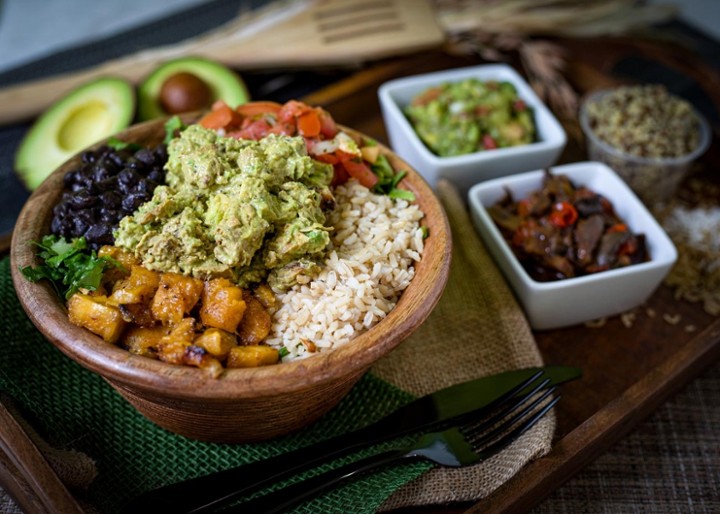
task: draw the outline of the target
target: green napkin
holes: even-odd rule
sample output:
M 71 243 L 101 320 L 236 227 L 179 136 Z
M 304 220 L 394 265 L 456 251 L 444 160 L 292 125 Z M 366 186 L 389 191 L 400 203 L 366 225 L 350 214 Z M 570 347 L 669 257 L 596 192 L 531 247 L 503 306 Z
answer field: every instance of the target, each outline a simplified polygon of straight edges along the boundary
M 35 429 L 53 446 L 81 451 L 95 459 L 99 475 L 82 496 L 103 513 L 114 513 L 127 501 L 141 492 L 181 480 L 269 457 L 307 445 L 367 424 L 385 415 L 411 400 L 411 395 L 371 375 L 366 375 L 337 407 L 319 421 L 300 432 L 268 442 L 237 445 L 214 444 L 195 441 L 170 433 L 147 420 L 135 410 L 99 376 L 86 370 L 64 355 L 42 336 L 27 318 L 16 297 L 10 275 L 10 260 L 6 258 L 0 260 L 0 304 L 4 322 L 0 324 L 0 338 L 3 348 L 0 364 L 0 388 L 15 398 L 23 411 L 28 414 Z M 430 464 L 421 463 L 394 467 L 359 480 L 299 507 L 296 512 L 319 513 L 370 513 L 375 511 L 389 495 L 430 468 Z

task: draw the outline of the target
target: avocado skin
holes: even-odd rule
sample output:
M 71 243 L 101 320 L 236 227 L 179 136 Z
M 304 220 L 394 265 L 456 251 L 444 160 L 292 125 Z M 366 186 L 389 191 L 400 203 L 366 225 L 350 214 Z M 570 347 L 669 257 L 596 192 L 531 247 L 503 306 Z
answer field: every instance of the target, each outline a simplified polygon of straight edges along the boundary
M 234 108 L 249 101 L 250 97 L 246 86 L 242 80 L 235 72 L 218 62 L 199 57 L 182 57 L 164 63 L 144 79 L 138 88 L 138 117 L 142 121 L 168 116 L 161 106 L 159 99 L 160 91 L 165 80 L 175 74 L 183 72 L 193 74 L 205 82 L 211 90 L 213 97 L 213 101 L 220 99 Z
M 78 87 L 50 106 L 34 123 L 21 141 L 15 156 L 14 169 L 19 178 L 30 191 L 36 188 L 57 168 L 67 160 L 84 149 L 128 127 L 135 116 L 135 91 L 133 85 L 124 79 L 113 77 L 102 77 Z M 96 115 L 93 120 L 83 119 L 83 109 L 93 109 L 102 111 L 100 118 Z

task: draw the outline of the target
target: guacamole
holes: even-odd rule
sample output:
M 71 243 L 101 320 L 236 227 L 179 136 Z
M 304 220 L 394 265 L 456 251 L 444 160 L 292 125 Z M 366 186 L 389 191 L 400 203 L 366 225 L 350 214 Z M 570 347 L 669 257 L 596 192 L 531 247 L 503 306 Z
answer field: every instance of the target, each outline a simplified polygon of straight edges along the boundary
M 430 150 L 440 157 L 454 156 L 493 149 L 528 144 L 535 140 L 536 131 L 532 111 L 518 95 L 514 86 L 508 82 L 488 81 L 484 82 L 478 79 L 472 78 L 453 83 L 445 83 L 437 87 L 430 88 L 415 97 L 406 109 L 405 113 L 418 135 Z
M 115 233 L 115 244 L 131 251 L 148 269 L 179 273 L 203 279 L 220 276 L 232 279 L 242 287 L 265 280 L 275 289 L 282 290 L 309 279 L 318 269 L 316 262 L 331 241 L 322 206 L 332 205 L 329 187 L 333 174 L 333 166 L 316 161 L 308 156 L 303 138 L 271 134 L 258 141 L 224 137 L 199 125 L 191 125 L 168 145 L 166 185 L 156 187 L 151 200 L 141 205 L 134 214 L 123 219 Z

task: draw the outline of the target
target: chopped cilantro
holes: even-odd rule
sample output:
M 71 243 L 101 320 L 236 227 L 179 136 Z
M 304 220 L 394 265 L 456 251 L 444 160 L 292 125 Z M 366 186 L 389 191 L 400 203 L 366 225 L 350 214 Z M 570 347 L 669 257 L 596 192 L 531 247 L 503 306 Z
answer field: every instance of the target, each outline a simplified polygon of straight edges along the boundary
M 372 188 L 375 193 L 388 195 L 390 197 L 396 199 L 403 199 L 409 201 L 415 201 L 415 196 L 411 191 L 398 188 L 397 186 L 407 173 L 403 170 L 396 173 L 385 156 L 380 154 L 371 166 L 372 171 L 378 176 L 378 183 Z
M 429 235 L 429 228 L 426 226 L 421 226 L 420 228 L 422 233 L 423 239 L 426 239 Z
M 60 295 L 69 298 L 81 289 L 92 291 L 97 289 L 100 285 L 104 271 L 112 266 L 121 266 L 117 261 L 108 257 L 98 257 L 94 251 L 88 252 L 85 238 L 76 238 L 68 242 L 62 237 L 54 235 L 45 235 L 40 243 L 34 242 L 39 248 L 38 255 L 45 263 L 35 268 L 29 266 L 19 269 L 26 278 L 33 282 L 43 279 L 49 279 Z
M 164 140 L 164 144 L 169 144 L 172 139 L 176 136 L 176 132 L 184 130 L 186 127 L 180 118 L 176 115 L 168 119 L 164 125 L 166 134 Z
M 107 141 L 107 145 L 112 148 L 119 151 L 119 150 L 128 149 L 134 151 L 141 149 L 141 145 L 134 143 L 125 142 L 113 136 Z

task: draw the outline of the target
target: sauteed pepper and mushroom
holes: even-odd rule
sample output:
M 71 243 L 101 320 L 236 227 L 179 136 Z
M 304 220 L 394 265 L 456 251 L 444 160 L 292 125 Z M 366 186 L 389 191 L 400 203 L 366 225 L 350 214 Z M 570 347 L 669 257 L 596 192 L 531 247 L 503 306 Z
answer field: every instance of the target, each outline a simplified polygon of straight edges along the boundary
M 580 276 L 639 263 L 649 260 L 644 234 L 634 234 L 623 220 L 619 218 L 608 199 L 584 186 L 576 187 L 565 175 L 554 175 L 546 171 L 542 188 L 524 199 L 514 200 L 509 191 L 503 199 L 487 210 L 524 267 L 533 279 L 544 282 Z

